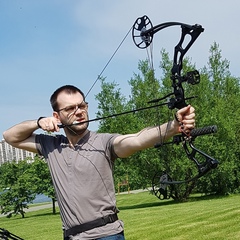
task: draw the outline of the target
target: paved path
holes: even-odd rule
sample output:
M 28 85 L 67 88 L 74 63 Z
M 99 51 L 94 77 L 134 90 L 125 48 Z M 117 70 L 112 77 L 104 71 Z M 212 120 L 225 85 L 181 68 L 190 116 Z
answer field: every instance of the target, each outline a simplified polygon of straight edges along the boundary
M 24 211 L 27 213 L 28 212 L 42 210 L 40 209 L 52 208 L 52 203 L 48 202 L 50 203 L 48 203 L 37 205 L 33 205 L 32 207 L 32 204 L 27 205 L 30 207 L 27 209 L 25 207 Z M 0 214 L 0 217 L 4 217 L 5 216 L 6 218 L 6 215 L 2 214 Z M 56 203 L 56 208 L 58 205 L 56 201 Z
M 24 211 L 27 212 L 35 211 L 48 208 L 52 208 L 52 203 L 45 203 L 47 204 L 35 205 L 33 206 L 29 205 L 29 208 Z M 58 204 L 58 203 L 56 202 L 55 204 L 57 208 Z

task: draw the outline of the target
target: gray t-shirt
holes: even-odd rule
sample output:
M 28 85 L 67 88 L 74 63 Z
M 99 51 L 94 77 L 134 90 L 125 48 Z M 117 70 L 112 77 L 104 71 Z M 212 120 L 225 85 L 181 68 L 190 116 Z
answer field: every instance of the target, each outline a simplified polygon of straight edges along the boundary
M 106 215 L 118 212 L 116 204 L 115 192 L 113 178 L 113 169 L 114 161 L 117 157 L 112 148 L 112 143 L 117 134 L 102 134 L 89 131 L 75 146 L 75 149 L 71 148 L 67 138 L 63 135 L 48 135 L 44 134 L 36 135 L 36 145 L 40 155 L 44 156 L 48 164 L 56 193 L 62 221 L 65 229 L 87 222 L 91 221 Z M 116 222 L 81 233 L 73 239 L 90 239 L 102 237 L 108 235 L 112 235 L 123 231 L 123 222 L 119 220 Z

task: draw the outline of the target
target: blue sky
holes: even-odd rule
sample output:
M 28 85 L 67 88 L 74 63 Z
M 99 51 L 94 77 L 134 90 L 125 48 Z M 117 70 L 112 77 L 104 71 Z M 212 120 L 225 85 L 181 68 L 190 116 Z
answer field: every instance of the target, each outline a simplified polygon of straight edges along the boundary
M 165 22 L 176 21 L 186 23 L 191 25 L 197 23 L 203 26 L 205 30 L 196 41 L 188 53 L 198 69 L 207 64 L 210 46 L 215 42 L 219 44 L 223 57 L 230 61 L 230 70 L 233 75 L 239 77 L 240 73 L 238 61 L 240 49 L 239 44 L 240 40 L 239 15 L 240 4 L 239 0 L 231 0 L 225 1 L 213 0 L 209 1 L 205 0 L 200 1 L 184 0 L 180 1 L 174 0 L 169 1 L 155 0 L 144 1 L 128 0 L 115 1 L 110 0 L 0 0 L 0 79 L 1 83 L 0 92 L 1 99 L 0 132 L 19 122 L 30 119 L 36 119 L 40 116 L 51 116 L 52 112 L 49 102 L 49 97 L 55 89 L 65 84 L 72 84 L 78 86 L 85 92 L 89 90 L 120 43 L 138 17 L 147 15 L 155 25 Z M 146 52 L 137 48 L 132 41 L 130 33 L 121 47 L 102 75 L 108 80 L 117 82 L 124 92 L 129 80 L 137 70 L 138 61 L 147 57 Z M 175 26 L 173 29 L 166 29 L 158 33 L 154 39 L 154 59 L 156 69 L 160 58 L 159 52 L 163 47 L 172 54 L 174 46 L 179 42 L 180 30 Z M 94 118 L 98 107 L 94 96 L 101 90 L 99 81 L 91 91 L 88 96 L 90 112 L 90 118 Z M 91 123 L 90 129 L 97 130 L 97 123 Z

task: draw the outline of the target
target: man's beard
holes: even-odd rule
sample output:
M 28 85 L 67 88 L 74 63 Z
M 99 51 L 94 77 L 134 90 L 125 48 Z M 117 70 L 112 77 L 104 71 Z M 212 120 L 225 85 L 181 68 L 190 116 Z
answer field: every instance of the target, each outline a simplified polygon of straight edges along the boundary
M 80 123 L 75 125 L 67 126 L 66 125 L 66 130 L 68 130 L 68 133 L 73 136 L 80 135 L 84 133 L 87 129 L 89 125 L 89 122 L 87 122 L 83 123 L 82 124 Z
M 65 125 L 65 130 L 68 131 L 69 134 L 73 136 L 80 135 L 84 133 L 87 129 L 89 125 L 89 121 L 88 123 L 89 117 L 87 113 L 86 117 L 87 116 L 83 123 L 75 121 L 71 121 L 71 117 L 66 123 L 62 123 Z

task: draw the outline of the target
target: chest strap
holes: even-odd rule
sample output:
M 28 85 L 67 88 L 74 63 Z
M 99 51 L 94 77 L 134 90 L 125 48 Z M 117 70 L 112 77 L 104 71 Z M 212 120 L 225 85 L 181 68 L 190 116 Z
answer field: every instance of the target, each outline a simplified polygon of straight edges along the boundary
M 107 224 L 115 222 L 118 218 L 117 214 L 111 214 L 97 219 L 92 221 L 81 224 L 73 227 L 67 230 L 64 230 L 64 237 L 67 237 L 71 235 L 75 235 L 92 229 L 103 226 Z

